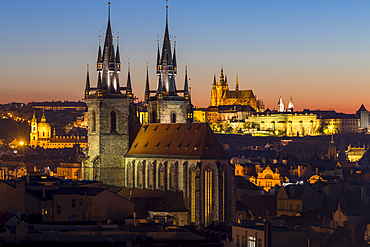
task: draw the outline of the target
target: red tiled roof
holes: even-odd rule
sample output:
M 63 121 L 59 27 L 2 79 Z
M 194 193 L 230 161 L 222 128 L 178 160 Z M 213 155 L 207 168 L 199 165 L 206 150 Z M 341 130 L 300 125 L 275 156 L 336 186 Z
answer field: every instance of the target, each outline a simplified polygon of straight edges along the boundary
M 154 157 L 171 156 L 178 157 L 214 159 L 229 158 L 224 150 L 222 145 L 212 131 L 207 123 L 192 123 L 187 129 L 185 123 L 180 123 L 178 124 L 156 124 L 142 125 L 136 136 L 128 153 L 127 156 L 145 156 Z

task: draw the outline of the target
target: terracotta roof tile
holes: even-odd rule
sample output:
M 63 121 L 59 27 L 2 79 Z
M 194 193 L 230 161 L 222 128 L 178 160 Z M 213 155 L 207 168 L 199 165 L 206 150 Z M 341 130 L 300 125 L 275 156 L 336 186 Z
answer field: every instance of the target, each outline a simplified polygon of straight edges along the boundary
M 180 123 L 178 124 L 156 124 L 142 125 L 136 136 L 128 153 L 127 156 L 147 156 L 154 157 L 171 156 L 178 157 L 210 159 L 214 158 L 218 159 L 223 158 L 229 158 L 224 150 L 222 145 L 212 131 L 207 123 L 192 123 L 188 129 L 185 123 Z

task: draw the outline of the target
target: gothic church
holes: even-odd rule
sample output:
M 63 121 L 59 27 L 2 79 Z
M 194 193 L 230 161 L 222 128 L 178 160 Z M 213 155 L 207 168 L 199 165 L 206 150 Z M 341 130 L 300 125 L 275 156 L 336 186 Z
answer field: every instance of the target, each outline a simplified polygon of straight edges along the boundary
M 175 80 L 177 68 L 175 48 L 172 56 L 169 37 L 168 20 L 168 6 L 166 6 L 166 24 L 162 52 L 160 56 L 158 45 L 157 72 L 158 77 L 157 90 L 149 90 L 149 77 L 147 73 L 145 100 L 148 106 L 150 124 L 139 125 L 133 103 L 133 96 L 129 70 L 126 87 L 121 87 L 119 83 L 120 57 L 118 44 L 114 48 L 109 12 L 104 47 L 99 46 L 97 62 L 98 79 L 96 87 L 90 87 L 89 71 L 86 78 L 85 100 L 88 106 L 88 146 L 85 158 L 82 163 L 82 169 L 83 179 L 102 181 L 105 184 L 152 191 L 165 192 L 173 191 L 182 193 L 183 212 L 188 212 L 184 224 L 208 225 L 214 221 L 234 221 L 235 215 L 234 170 L 229 162 L 229 158 L 207 123 L 192 123 L 193 116 L 186 74 L 185 77 L 184 90 L 177 90 Z M 170 215 L 177 212 L 165 212 Z

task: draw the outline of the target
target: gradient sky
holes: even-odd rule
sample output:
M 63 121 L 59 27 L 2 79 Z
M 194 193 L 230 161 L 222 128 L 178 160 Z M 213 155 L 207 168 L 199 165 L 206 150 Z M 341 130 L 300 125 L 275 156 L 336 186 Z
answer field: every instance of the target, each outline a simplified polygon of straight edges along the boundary
M 280 95 L 287 106 L 291 94 L 296 109 L 334 109 L 341 112 L 354 113 L 362 103 L 370 109 L 370 1 L 344 0 L 329 1 L 315 0 L 267 0 L 223 1 L 169 0 L 169 27 L 171 36 L 176 36 L 178 69 L 177 88 L 183 88 L 185 62 L 187 62 L 194 106 L 205 107 L 210 104 L 210 93 L 214 74 L 219 78 L 221 64 L 228 77 L 230 90 L 235 88 L 235 77 L 238 72 L 240 89 L 252 89 L 259 99 L 263 100 L 268 108 L 275 109 Z M 97 75 L 95 71 L 99 31 L 105 32 L 107 21 L 107 1 L 96 0 L 82 1 L 3 1 L 0 10 L 0 103 L 60 100 L 79 100 L 83 98 L 84 92 L 87 58 L 91 65 L 90 75 L 92 87 L 96 85 Z M 155 89 L 157 81 L 155 71 L 157 35 L 163 37 L 165 22 L 165 0 L 126 1 L 111 0 L 111 18 L 113 31 L 120 31 L 120 46 L 122 69 L 120 79 L 122 85 L 126 83 L 128 57 L 131 62 L 131 75 L 134 94 L 141 100 L 144 95 L 146 61 L 149 65 L 151 89 Z

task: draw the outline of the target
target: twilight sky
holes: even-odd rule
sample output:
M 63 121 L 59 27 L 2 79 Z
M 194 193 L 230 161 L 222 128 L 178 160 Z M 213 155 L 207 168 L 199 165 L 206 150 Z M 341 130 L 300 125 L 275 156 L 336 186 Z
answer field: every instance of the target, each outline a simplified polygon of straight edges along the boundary
M 339 0 L 333 1 L 311 0 L 265 0 L 223 1 L 169 0 L 169 29 L 172 36 L 176 36 L 178 69 L 177 88 L 183 88 L 185 63 L 187 62 L 194 106 L 205 107 L 210 104 L 210 93 L 214 74 L 219 78 L 221 64 L 228 77 L 230 89 L 235 89 L 235 77 L 238 72 L 240 89 L 252 89 L 259 99 L 263 100 L 268 108 L 275 109 L 280 95 L 287 106 L 291 94 L 296 110 L 334 108 L 338 111 L 353 113 L 364 103 L 365 107 L 370 108 L 370 8 L 370 0 Z M 96 64 L 99 30 L 104 34 L 107 22 L 107 1 L 96 0 L 82 1 L 35 1 L 3 1 L 0 10 L 0 103 L 61 100 L 79 100 L 83 98 L 86 73 L 86 63 L 89 58 L 91 83 L 94 87 L 97 81 Z M 151 0 L 133 1 L 111 0 L 111 20 L 114 37 L 119 30 L 122 69 L 120 79 L 122 85 L 126 82 L 128 57 L 131 62 L 131 75 L 134 94 L 142 101 L 144 94 L 146 63 L 149 63 L 151 89 L 155 89 L 157 81 L 155 73 L 156 51 L 156 38 L 164 36 L 165 18 L 165 0 Z

